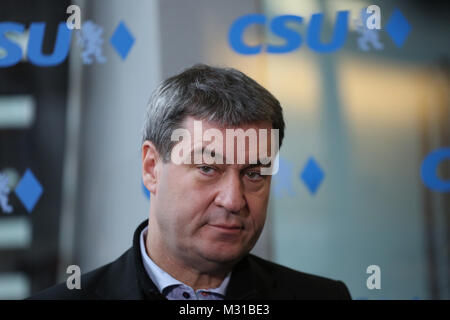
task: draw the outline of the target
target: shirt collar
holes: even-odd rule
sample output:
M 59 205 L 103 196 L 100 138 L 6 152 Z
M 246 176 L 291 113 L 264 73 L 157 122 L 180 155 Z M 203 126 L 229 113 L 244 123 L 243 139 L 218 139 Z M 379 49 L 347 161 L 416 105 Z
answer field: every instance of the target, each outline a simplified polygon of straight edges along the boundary
M 148 227 L 145 227 L 142 231 L 140 235 L 140 248 L 142 259 L 143 264 L 146 271 L 148 275 L 152 281 L 156 286 L 162 294 L 163 290 L 171 286 L 187 285 L 177 280 L 154 263 L 147 253 L 144 239 L 146 238 Z M 203 288 L 202 291 L 213 292 L 224 296 L 231 276 L 231 272 L 230 271 L 219 287 L 205 290 Z

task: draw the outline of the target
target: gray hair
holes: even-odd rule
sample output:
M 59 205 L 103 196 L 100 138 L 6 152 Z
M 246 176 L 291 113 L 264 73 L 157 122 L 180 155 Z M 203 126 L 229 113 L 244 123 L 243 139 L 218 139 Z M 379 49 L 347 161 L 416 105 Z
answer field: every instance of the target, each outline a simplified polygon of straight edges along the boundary
M 153 93 L 149 102 L 142 134 L 142 144 L 147 140 L 151 141 L 165 162 L 169 161 L 172 149 L 176 142 L 171 140 L 172 133 L 175 129 L 180 128 L 183 121 L 188 115 L 200 120 L 215 122 L 221 126 L 227 126 L 234 127 L 259 121 L 268 121 L 272 123 L 272 129 L 279 129 L 279 144 L 281 148 L 285 125 L 281 107 L 279 101 L 268 91 L 255 81 L 236 69 L 213 67 L 202 64 L 197 64 L 172 77 L 168 78 L 159 85 Z

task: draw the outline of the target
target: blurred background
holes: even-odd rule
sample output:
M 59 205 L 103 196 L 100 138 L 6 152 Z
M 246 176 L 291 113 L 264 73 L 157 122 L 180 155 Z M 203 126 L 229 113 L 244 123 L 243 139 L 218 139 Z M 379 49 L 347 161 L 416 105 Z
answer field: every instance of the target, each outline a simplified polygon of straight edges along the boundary
M 66 269 L 70 265 L 79 265 L 83 274 L 115 259 L 131 246 L 133 233 L 138 224 L 148 217 L 149 201 L 141 182 L 140 137 L 146 105 L 152 91 L 160 81 L 196 63 L 234 67 L 251 76 L 275 95 L 283 106 L 287 130 L 280 157 L 280 169 L 273 182 L 267 222 L 263 234 L 254 250 L 255 254 L 295 269 L 345 281 L 354 299 L 450 299 L 450 111 L 449 88 L 450 80 L 449 7 L 448 2 L 351 0 L 190 0 L 122 0 L 48 1 L 2 0 L 0 4 L 0 299 L 20 299 L 67 279 Z M 348 11 L 347 18 L 341 26 L 346 33 L 343 43 L 329 52 L 317 52 L 309 37 L 312 14 L 323 13 L 320 43 L 326 44 L 336 40 L 338 11 Z M 245 54 L 231 44 L 230 31 L 236 20 L 250 14 L 263 14 L 266 22 L 247 25 L 238 41 L 248 47 L 262 46 L 260 52 Z M 361 23 L 361 9 L 377 4 L 381 10 L 381 30 L 370 30 Z M 81 8 L 81 29 L 70 32 L 59 27 L 71 15 L 65 11 L 73 3 Z M 289 32 L 277 33 L 270 21 L 281 15 L 302 16 L 303 22 L 289 21 L 286 25 Z M 367 267 L 379 266 L 381 289 L 369 289 Z M 300 46 L 284 53 L 266 52 L 267 44 L 282 47 L 300 37 Z

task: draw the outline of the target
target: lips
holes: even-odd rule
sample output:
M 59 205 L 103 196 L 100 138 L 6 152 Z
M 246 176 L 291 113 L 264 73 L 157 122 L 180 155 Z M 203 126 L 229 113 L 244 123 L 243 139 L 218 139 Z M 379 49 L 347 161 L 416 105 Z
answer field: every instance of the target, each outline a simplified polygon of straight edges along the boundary
M 224 231 L 238 231 L 242 229 L 243 229 L 243 227 L 239 225 L 235 224 L 210 224 L 210 226 L 216 228 L 220 229 Z
M 233 225 L 217 224 L 211 224 L 211 226 L 223 228 L 228 229 L 241 229 L 241 226 L 237 225 Z

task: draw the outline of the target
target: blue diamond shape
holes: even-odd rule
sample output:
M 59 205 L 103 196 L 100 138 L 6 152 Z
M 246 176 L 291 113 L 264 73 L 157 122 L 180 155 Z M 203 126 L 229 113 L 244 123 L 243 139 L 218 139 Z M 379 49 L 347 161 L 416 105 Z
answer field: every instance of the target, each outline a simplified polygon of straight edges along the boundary
M 133 36 L 128 29 L 123 21 L 121 21 L 115 30 L 111 38 L 110 37 L 110 42 L 113 47 L 122 59 L 125 60 L 129 52 L 135 41 Z
M 310 157 L 302 172 L 300 176 L 303 181 L 308 188 L 311 193 L 314 194 L 317 190 L 321 183 L 324 178 L 324 173 L 315 160 L 311 157 Z
M 19 182 L 15 190 L 15 193 L 30 214 L 43 192 L 43 188 L 30 169 L 27 169 L 25 173 Z
M 386 26 L 386 30 L 396 45 L 397 47 L 401 47 L 404 43 L 406 39 L 412 28 L 408 21 L 398 9 L 395 9 L 393 13 L 389 19 Z

